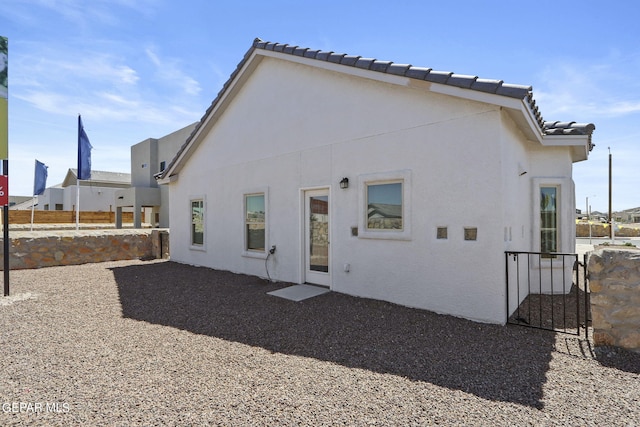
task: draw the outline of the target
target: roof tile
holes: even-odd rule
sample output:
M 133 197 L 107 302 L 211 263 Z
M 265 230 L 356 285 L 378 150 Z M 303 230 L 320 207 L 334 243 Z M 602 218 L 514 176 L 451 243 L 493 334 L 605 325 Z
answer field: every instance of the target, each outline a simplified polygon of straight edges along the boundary
M 478 77 L 469 75 L 452 74 L 447 81 L 447 84 L 450 85 L 459 87 L 469 89 Z
M 425 76 L 425 80 L 432 82 L 439 83 L 446 83 L 451 75 L 453 75 L 453 73 L 452 72 L 434 71 L 432 70 L 429 74 Z
M 341 63 L 342 58 L 347 54 L 331 53 L 328 58 L 328 62 L 337 63 Z
M 370 69 L 371 65 L 374 63 L 375 59 L 371 58 L 359 58 L 356 63 L 354 67 L 366 69 Z
M 426 76 L 430 73 L 431 69 L 432 68 L 418 67 L 412 66 L 405 72 L 405 76 L 408 77 L 415 79 L 424 80 Z
M 356 62 L 360 59 L 360 56 L 345 55 L 342 59 L 340 63 L 343 65 L 351 66 L 355 66 Z
M 386 72 L 388 68 L 392 63 L 391 61 L 383 61 L 375 60 L 372 64 L 370 69 L 373 71 L 382 72 Z
M 405 76 L 406 71 L 412 66 L 409 64 L 401 64 L 391 63 L 387 69 L 386 71 L 387 73 L 396 75 Z
M 528 86 L 509 84 L 502 84 L 496 92 L 496 94 L 515 98 L 524 99 L 532 91 L 532 87 Z
M 283 49 L 283 53 L 292 54 L 293 54 L 297 46 L 285 45 L 287 46 Z
M 471 86 L 471 89 L 489 93 L 496 93 L 497 89 L 503 84 L 502 80 L 483 79 L 477 78 Z
M 316 59 L 316 55 L 320 52 L 319 50 L 315 50 L 307 49 L 304 54 L 304 57 L 309 58 Z
M 284 48 L 288 45 L 286 44 L 281 44 L 279 43 L 275 45 L 273 50 L 277 52 L 283 52 Z
M 327 61 L 329 57 L 333 52 L 334 51 L 322 51 L 318 52 L 315 59 L 325 61 Z

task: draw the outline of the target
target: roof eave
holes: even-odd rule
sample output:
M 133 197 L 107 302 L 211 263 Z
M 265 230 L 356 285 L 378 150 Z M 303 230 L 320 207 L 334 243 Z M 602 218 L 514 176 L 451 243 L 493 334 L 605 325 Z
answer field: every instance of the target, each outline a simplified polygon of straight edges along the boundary
M 542 146 L 566 147 L 570 148 L 572 160 L 574 163 L 586 160 L 588 159 L 589 149 L 591 144 L 589 135 L 544 135 L 542 139 Z
M 204 114 L 200 121 L 196 126 L 192 133 L 187 139 L 171 162 L 157 180 L 158 183 L 167 184 L 177 181 L 177 176 L 185 163 L 200 143 L 203 135 L 206 135 L 222 112 L 226 109 L 230 101 L 247 78 L 258 65 L 264 56 L 262 50 L 259 50 L 252 46 L 246 53 L 236 69 L 232 74 Z

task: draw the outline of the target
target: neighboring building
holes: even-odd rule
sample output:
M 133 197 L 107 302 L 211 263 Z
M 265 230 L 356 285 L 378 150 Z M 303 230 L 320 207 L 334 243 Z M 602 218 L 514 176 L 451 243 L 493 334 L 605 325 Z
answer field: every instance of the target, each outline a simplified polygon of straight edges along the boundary
M 131 147 L 131 187 L 117 192 L 116 197 L 116 224 L 119 229 L 122 225 L 121 214 L 123 208 L 132 207 L 134 214 L 134 228 L 140 228 L 143 221 L 142 212 L 146 212 L 146 222 L 150 223 L 157 227 L 169 228 L 169 204 L 168 189 L 164 186 L 157 186 L 156 175 L 162 172 L 168 163 L 175 155 L 194 129 L 197 123 L 192 124 L 159 139 L 149 138 Z
M 33 200 L 33 197 L 27 196 L 9 196 L 9 208 L 13 210 L 14 209 L 27 209 L 26 207 L 24 208 L 21 206 L 28 206 L 28 209 L 31 209 L 31 205 Z
M 569 122 L 544 122 L 538 111 L 530 87 L 365 58 L 256 40 L 160 179 L 170 188 L 171 256 L 173 261 L 265 277 L 280 281 L 319 284 L 338 292 L 397 303 L 485 322 L 505 323 L 505 251 L 575 251 L 575 203 L 572 163 L 588 159 L 594 125 Z M 539 262 L 542 269 L 557 261 L 547 257 Z
M 91 170 L 91 180 L 80 180 L 80 211 L 102 211 L 109 212 L 115 210 L 114 202 L 116 190 L 124 188 L 128 188 L 131 183 L 131 176 L 127 173 Z M 37 196 L 36 210 L 57 210 L 72 211 L 76 210 L 77 186 L 77 169 L 69 169 L 63 182 L 51 187 L 47 187 L 42 195 Z M 31 204 L 22 203 L 25 209 L 31 209 Z
M 630 208 L 632 209 L 627 209 L 620 212 L 613 213 L 613 217 L 616 218 L 616 221 L 628 223 L 640 223 L 640 208 Z

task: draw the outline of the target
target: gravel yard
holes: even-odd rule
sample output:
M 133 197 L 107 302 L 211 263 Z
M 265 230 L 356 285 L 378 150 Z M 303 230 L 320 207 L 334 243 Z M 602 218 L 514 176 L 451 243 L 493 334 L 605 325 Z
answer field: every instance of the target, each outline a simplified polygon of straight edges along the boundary
M 594 351 L 580 338 L 514 326 L 487 325 L 376 301 L 330 293 L 297 303 L 265 294 L 285 286 L 257 278 L 163 261 L 122 261 L 11 272 L 11 297 L 0 299 L 0 425 L 261 425 L 486 425 L 640 425 L 640 355 L 609 349 Z

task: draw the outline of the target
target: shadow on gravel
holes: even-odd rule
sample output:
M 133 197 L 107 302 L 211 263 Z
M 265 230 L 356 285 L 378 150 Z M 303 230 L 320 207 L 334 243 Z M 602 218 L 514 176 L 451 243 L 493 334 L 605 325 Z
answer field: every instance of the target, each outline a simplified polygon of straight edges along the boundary
M 640 374 L 640 354 L 616 347 L 603 346 L 596 348 L 595 352 L 597 360 L 604 366 L 613 368 L 631 373 Z
M 275 352 L 314 358 L 347 366 L 396 375 L 470 393 L 486 399 L 511 402 L 542 409 L 543 386 L 554 346 L 554 333 L 521 328 L 482 324 L 383 302 L 334 293 L 330 293 L 297 303 L 268 295 L 265 292 L 285 287 L 283 283 L 273 284 L 259 278 L 168 262 L 113 268 L 124 316 L 130 318 L 259 347 Z

